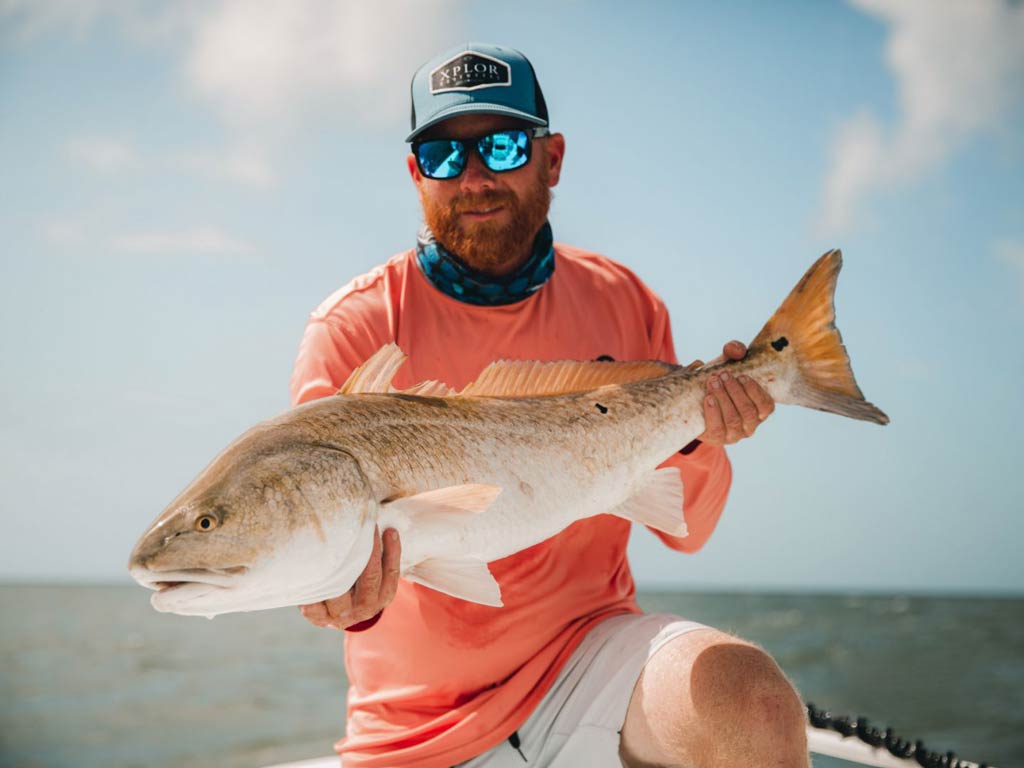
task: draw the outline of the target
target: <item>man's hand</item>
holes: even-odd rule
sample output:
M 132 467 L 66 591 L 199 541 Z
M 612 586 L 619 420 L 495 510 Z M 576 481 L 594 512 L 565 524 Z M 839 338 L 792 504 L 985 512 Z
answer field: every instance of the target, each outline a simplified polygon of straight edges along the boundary
M 703 443 L 719 446 L 732 444 L 752 435 L 760 424 L 774 411 L 774 401 L 758 384 L 745 375 L 735 376 L 729 372 L 723 371 L 709 378 L 707 393 L 704 402 L 705 432 L 697 438 Z M 723 347 L 723 355 L 708 365 L 728 360 L 741 360 L 746 354 L 746 346 L 740 342 L 732 340 Z M 702 367 L 703 363 L 697 361 L 688 368 Z
M 401 548 L 398 532 L 393 529 L 385 530 L 383 538 L 375 527 L 373 548 L 367 566 L 349 591 L 340 597 L 313 604 L 300 606 L 301 613 L 310 622 L 318 627 L 344 629 L 372 618 L 394 599 L 399 579 Z

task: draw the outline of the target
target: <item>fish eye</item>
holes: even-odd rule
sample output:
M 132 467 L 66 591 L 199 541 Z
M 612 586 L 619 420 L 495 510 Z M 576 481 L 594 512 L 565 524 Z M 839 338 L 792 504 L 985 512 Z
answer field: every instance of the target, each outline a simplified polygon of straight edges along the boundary
M 219 526 L 219 521 L 214 515 L 204 514 L 197 518 L 194 525 L 196 531 L 203 532 L 211 531 Z

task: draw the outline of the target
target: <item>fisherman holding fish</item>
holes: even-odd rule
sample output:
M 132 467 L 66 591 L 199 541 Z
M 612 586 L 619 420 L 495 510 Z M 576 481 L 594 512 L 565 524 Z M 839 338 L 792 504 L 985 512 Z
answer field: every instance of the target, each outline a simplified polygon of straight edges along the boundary
M 330 295 L 309 318 L 292 379 L 292 409 L 252 426 L 217 455 L 144 532 L 131 553 L 128 567 L 157 610 L 195 616 L 296 606 L 317 626 L 345 629 L 349 686 L 346 737 L 335 747 L 346 766 L 569 766 L 808 766 L 801 701 L 771 657 L 748 642 L 677 616 L 640 613 L 626 553 L 631 522 L 648 526 L 672 549 L 694 553 L 707 541 L 723 509 L 732 476 L 723 446 L 750 436 L 780 402 L 886 425 L 889 417 L 862 397 L 836 323 L 833 298 L 843 256 L 835 249 L 815 261 L 748 346 L 731 341 L 711 364 L 676 365 L 668 314 L 659 298 L 626 268 L 607 258 L 555 242 L 546 216 L 565 152 L 564 136 L 549 131 L 547 107 L 529 61 L 511 48 L 472 44 L 445 52 L 415 73 L 409 169 L 427 220 L 417 245 Z
M 630 521 L 602 513 L 574 523 L 546 540 L 488 565 L 500 588 L 501 608 L 460 599 L 399 576 L 403 543 L 397 530 L 375 531 L 369 562 L 349 592 L 303 606 L 302 614 L 316 626 L 344 629 L 349 690 L 346 737 L 336 746 L 345 766 L 494 767 L 526 765 L 547 766 L 808 766 L 805 717 L 801 700 L 771 657 L 753 644 L 681 617 L 640 612 L 626 555 Z M 290 385 L 294 405 L 331 397 L 380 347 L 393 341 L 409 358 L 393 379 L 398 390 L 432 379 L 460 391 L 494 360 L 657 360 L 676 364 L 668 313 L 661 300 L 627 268 L 602 256 L 553 241 L 548 208 L 562 168 L 566 139 L 550 130 L 547 107 L 531 63 L 518 51 L 498 45 L 468 44 L 443 52 L 417 71 L 412 81 L 412 128 L 407 165 L 426 219 L 416 245 L 328 296 L 309 318 Z M 724 507 L 732 475 L 724 446 L 750 436 L 774 408 L 773 399 L 750 377 L 720 372 L 705 381 L 703 434 L 663 461 L 685 498 L 685 536 L 654 530 L 671 549 L 694 553 L 707 542 Z M 723 358 L 741 360 L 747 348 L 737 340 L 724 345 Z M 679 495 L 674 508 L 682 527 L 683 511 Z M 610 406 L 595 401 L 595 419 Z M 529 499 L 530 486 L 514 489 Z M 584 451 L 573 462 L 592 461 Z

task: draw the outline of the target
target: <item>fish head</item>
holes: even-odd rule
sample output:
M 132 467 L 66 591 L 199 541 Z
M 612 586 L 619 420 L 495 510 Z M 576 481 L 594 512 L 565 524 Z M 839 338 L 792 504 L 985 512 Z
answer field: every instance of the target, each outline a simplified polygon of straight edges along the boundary
M 232 444 L 165 508 L 136 544 L 129 561 L 129 571 L 138 583 L 156 591 L 150 601 L 157 610 L 188 615 L 210 615 L 310 603 L 345 593 L 365 567 L 372 547 L 377 505 L 357 460 L 348 452 L 280 431 L 254 429 Z

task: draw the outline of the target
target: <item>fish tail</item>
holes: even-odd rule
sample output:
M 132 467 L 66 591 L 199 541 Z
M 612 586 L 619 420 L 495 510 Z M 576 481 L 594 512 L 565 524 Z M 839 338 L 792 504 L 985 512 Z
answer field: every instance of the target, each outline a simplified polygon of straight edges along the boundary
M 838 275 L 842 265 L 841 252 L 837 249 L 825 254 L 814 263 L 749 346 L 750 357 L 780 358 L 788 385 L 775 399 L 780 402 L 786 402 L 880 424 L 889 423 L 888 416 L 865 399 L 855 380 L 850 361 L 839 331 L 835 325 L 834 294 Z

